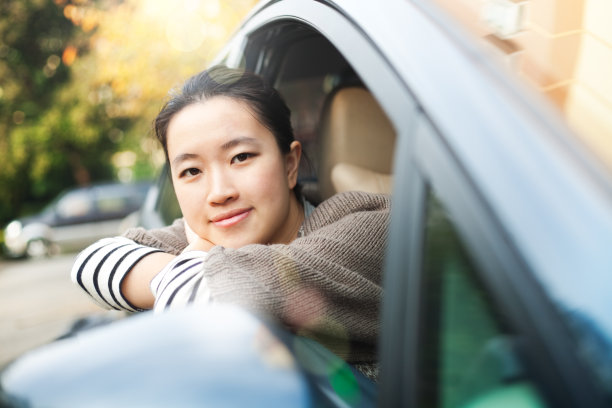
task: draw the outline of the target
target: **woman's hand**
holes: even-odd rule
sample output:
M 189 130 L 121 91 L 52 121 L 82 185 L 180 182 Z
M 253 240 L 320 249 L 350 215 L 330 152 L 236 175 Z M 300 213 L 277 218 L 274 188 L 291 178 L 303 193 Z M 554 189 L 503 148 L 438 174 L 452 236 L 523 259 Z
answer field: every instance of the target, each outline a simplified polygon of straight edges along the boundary
M 215 244 L 208 240 L 204 238 L 199 237 L 187 223 L 186 220 L 184 223 L 187 240 L 189 244 L 182 252 L 193 251 L 198 250 L 203 251 L 207 251 L 211 249 Z

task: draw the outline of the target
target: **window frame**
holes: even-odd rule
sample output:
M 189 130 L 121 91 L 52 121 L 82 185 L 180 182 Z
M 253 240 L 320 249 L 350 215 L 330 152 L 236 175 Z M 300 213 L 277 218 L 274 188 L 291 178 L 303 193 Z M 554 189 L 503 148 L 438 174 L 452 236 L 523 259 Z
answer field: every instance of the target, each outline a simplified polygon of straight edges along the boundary
M 273 83 L 281 62 L 274 54 L 282 49 L 273 36 L 257 44 L 252 43 L 255 38 L 286 24 L 299 24 L 312 30 L 330 41 L 351 65 L 388 116 L 396 132 L 397 143 L 404 139 L 411 143 L 412 131 L 417 110 L 415 101 L 397 72 L 393 70 L 381 51 L 359 26 L 332 4 L 325 4 L 321 2 L 305 2 L 298 0 L 288 0 L 281 2 L 272 2 L 261 5 L 243 24 L 226 46 L 214 60 L 213 64 L 222 64 L 234 68 L 245 68 L 262 76 Z M 150 228 L 158 227 L 165 224 L 159 215 L 143 224 Z M 165 168 L 159 178 L 160 182 L 155 188 L 159 191 L 163 188 L 167 187 L 163 180 L 167 171 Z M 158 201 L 155 205 L 155 210 L 160 210 Z M 286 39 L 280 39 L 286 43 Z
M 254 46 L 249 42 L 253 34 L 261 33 L 264 28 L 270 29 L 282 24 L 301 24 L 315 31 L 330 41 L 351 65 L 377 100 L 393 124 L 398 138 L 409 137 L 403 130 L 409 127 L 413 118 L 407 117 L 406 110 L 416 111 L 416 104 L 406 85 L 371 38 L 347 15 L 333 5 L 315 1 L 305 2 L 298 0 L 288 0 L 279 3 L 273 2 L 267 4 L 247 21 L 237 33 L 230 46 L 224 53 L 225 57 L 223 61 L 230 67 L 244 66 L 271 80 L 270 74 L 261 68 L 261 61 L 264 57 L 263 53 L 270 52 L 270 43 L 263 44 L 255 55 L 244 61 L 245 50 Z

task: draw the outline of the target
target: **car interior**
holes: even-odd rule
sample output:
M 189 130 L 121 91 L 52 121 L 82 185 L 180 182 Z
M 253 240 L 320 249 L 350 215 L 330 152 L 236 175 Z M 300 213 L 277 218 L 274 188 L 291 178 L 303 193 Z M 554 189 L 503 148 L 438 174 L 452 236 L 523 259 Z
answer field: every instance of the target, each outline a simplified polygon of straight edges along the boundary
M 300 170 L 300 180 L 304 194 L 309 201 L 317 203 L 339 192 L 356 190 L 379 193 L 390 193 L 395 132 L 391 123 L 375 99 L 350 65 L 330 42 L 315 30 L 295 24 L 282 24 L 253 35 L 247 48 L 251 51 L 245 57 L 244 68 L 254 70 L 273 82 L 286 101 L 292 111 L 292 120 L 296 139 L 302 143 L 307 156 Z M 255 59 L 255 50 L 259 50 L 259 58 Z

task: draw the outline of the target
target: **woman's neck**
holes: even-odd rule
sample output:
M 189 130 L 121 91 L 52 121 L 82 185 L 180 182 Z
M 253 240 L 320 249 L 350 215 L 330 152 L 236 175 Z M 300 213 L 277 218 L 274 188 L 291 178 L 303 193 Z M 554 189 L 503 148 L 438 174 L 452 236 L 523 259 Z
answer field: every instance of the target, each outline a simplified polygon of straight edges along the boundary
M 288 214 L 286 227 L 284 235 L 281 240 L 281 244 L 282 243 L 288 244 L 298 237 L 299 231 L 304 221 L 304 209 L 302 204 L 292 192 L 289 205 L 289 214 Z

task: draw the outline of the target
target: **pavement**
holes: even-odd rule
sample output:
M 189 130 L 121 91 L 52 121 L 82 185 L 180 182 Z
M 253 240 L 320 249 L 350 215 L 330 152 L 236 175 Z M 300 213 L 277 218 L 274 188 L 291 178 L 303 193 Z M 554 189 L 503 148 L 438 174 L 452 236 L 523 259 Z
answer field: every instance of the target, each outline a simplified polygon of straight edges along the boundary
M 88 316 L 112 313 L 102 309 L 70 281 L 70 269 L 74 260 L 74 254 L 66 254 L 38 260 L 0 260 L 0 367 L 31 349 L 38 347 L 52 341 L 66 332 L 77 319 Z

